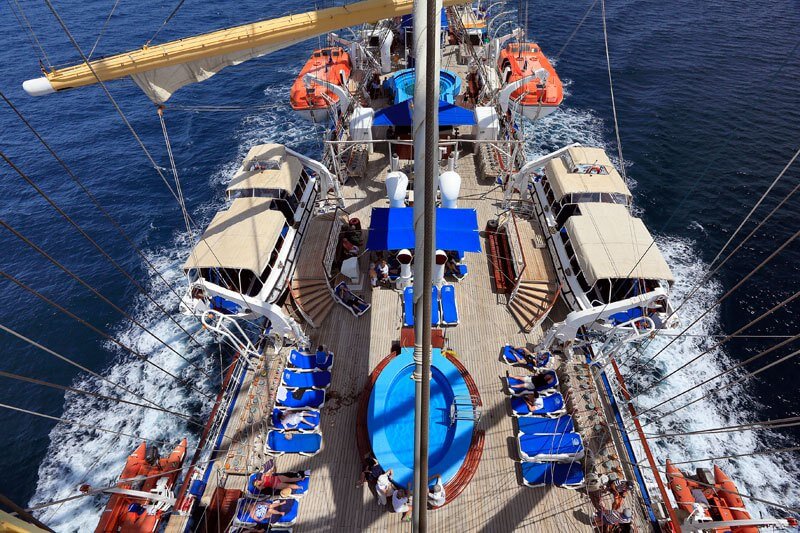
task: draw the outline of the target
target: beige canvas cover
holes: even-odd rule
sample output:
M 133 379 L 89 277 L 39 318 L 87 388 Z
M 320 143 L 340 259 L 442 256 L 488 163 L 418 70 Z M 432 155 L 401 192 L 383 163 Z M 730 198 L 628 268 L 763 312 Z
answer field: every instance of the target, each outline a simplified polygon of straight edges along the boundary
M 593 164 L 597 163 L 604 166 L 609 172 L 605 174 L 570 173 L 564 161 L 560 158 L 551 159 L 545 167 L 547 179 L 552 189 L 556 199 L 560 201 L 566 195 L 576 193 L 617 193 L 630 197 L 631 193 L 624 181 L 602 150 L 581 148 L 581 150 L 598 150 L 608 163 L 601 162 L 596 159 L 585 162 L 576 162 L 576 164 Z
M 565 224 L 575 255 L 588 283 L 593 284 L 601 279 L 644 279 L 673 281 L 673 276 L 658 247 L 653 243 L 653 239 L 641 219 L 631 217 L 626 207 L 622 205 L 601 203 L 580 204 L 581 215 L 570 217 Z
M 613 165 L 605 152 L 602 148 L 581 146 L 575 146 L 568 148 L 567 152 L 575 164 L 582 165 L 587 165 L 598 164 L 609 168 L 613 168 Z
M 280 211 L 270 210 L 271 198 L 240 198 L 233 201 L 228 209 L 217 213 L 192 251 L 184 266 L 184 270 L 195 268 L 220 268 L 247 269 L 258 275 L 264 270 L 268 263 L 271 254 L 286 222 L 284 215 Z
M 250 189 L 282 189 L 292 194 L 299 180 L 303 167 L 300 161 L 295 156 L 287 155 L 285 146 L 277 144 L 263 144 L 252 147 L 245 158 L 239 171 L 232 179 L 227 189 L 229 195 L 234 191 L 238 191 Z M 273 161 L 278 165 L 277 169 L 256 170 L 250 171 L 251 164 L 260 161 Z

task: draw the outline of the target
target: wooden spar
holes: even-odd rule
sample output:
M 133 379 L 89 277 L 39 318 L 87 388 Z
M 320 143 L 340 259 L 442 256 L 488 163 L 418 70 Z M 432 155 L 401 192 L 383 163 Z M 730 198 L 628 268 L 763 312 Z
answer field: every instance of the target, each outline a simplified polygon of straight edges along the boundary
M 252 49 L 296 42 L 342 28 L 409 14 L 412 10 L 413 0 L 365 0 L 355 3 L 271 19 L 233 27 L 131 51 L 91 61 L 44 72 L 44 78 L 29 80 L 23 85 L 30 95 L 41 95 L 57 91 L 91 85 L 103 81 L 111 80 L 144 72 Z M 444 0 L 445 6 L 468 3 L 468 0 Z

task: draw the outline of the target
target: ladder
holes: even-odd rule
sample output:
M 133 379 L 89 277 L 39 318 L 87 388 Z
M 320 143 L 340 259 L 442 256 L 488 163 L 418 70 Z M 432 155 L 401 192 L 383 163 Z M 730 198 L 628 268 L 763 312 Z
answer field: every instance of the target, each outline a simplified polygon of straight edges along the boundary
M 482 414 L 480 409 L 475 407 L 479 401 L 476 397 L 469 395 L 455 395 L 450 408 L 450 423 L 451 427 L 457 420 L 470 420 L 476 423 L 480 420 Z

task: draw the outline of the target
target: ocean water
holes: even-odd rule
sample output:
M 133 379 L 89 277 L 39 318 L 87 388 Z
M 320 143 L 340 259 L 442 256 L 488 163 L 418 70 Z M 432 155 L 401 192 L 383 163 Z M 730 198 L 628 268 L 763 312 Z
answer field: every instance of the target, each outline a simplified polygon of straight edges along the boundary
M 676 276 L 678 297 L 691 289 L 749 209 L 795 151 L 800 117 L 798 33 L 800 7 L 790 0 L 759 3 L 624 0 L 607 4 L 609 39 L 624 160 L 639 212 L 655 235 Z M 9 110 L 0 105 L 0 149 L 34 180 L 122 265 L 204 346 L 196 346 L 73 230 L 7 166 L 3 167 L 1 218 L 48 251 L 207 373 L 207 377 L 2 230 L 2 268 L 194 386 L 182 386 L 4 279 L 2 323 L 165 407 L 200 416 L 210 408 L 202 395 L 216 392 L 220 366 L 215 343 L 191 322 L 178 315 L 176 297 L 115 232 Z M 21 82 L 38 74 L 38 58 L 7 4 L 0 22 L 5 42 L 0 63 L 0 87 L 114 215 L 169 282 L 180 290 L 180 269 L 189 241 L 176 203 L 140 151 L 100 89 L 95 86 L 35 100 L 22 93 Z M 287 90 L 317 38 L 262 59 L 232 68 L 206 82 L 179 90 L 165 114 L 189 211 L 201 226 L 221 203 L 224 185 L 249 147 L 266 140 L 286 143 L 311 155 L 322 149 L 313 127 L 290 113 Z M 640 355 L 632 354 L 622 364 L 642 409 L 655 405 L 777 342 L 774 338 L 735 339 L 654 388 L 648 386 L 712 344 L 708 336 L 736 330 L 797 290 L 800 252 L 795 243 L 705 317 L 650 365 L 640 366 L 668 341 L 660 337 Z M 100 486 L 113 480 L 136 441 L 1 409 L 0 492 L 25 505 L 71 496 L 82 482 Z M 616 150 L 598 5 L 556 63 L 569 92 L 562 110 L 528 129 L 530 153 L 542 153 L 576 140 Z M 650 432 L 685 431 L 797 415 L 799 366 L 792 360 L 680 412 L 663 407 Z M 197 429 L 170 415 L 2 379 L 0 402 L 94 426 L 174 443 L 186 435 L 196 445 Z M 687 325 L 797 230 L 798 201 L 793 199 L 685 305 L 680 316 Z M 797 455 L 766 454 L 719 461 L 745 492 L 788 506 L 799 506 Z M 658 459 L 686 460 L 764 451 L 795 445 L 799 433 L 783 430 L 779 433 L 738 433 L 652 441 Z M 263 3 L 245 0 L 234 5 L 186 3 L 157 38 L 169 39 L 306 8 L 308 3 L 291 0 L 265 11 Z M 113 387 L 2 333 L 3 370 L 102 393 L 113 393 Z M 143 44 L 153 34 L 173 7 L 120 3 L 94 53 L 107 54 Z M 529 2 L 527 29 L 551 57 L 564 45 L 591 1 L 554 6 Z M 160 165 L 168 164 L 155 109 L 133 83 L 125 79 L 107 85 Z M 63 0 L 55 5 L 84 50 L 92 48 L 113 2 Z M 78 56 L 42 3 L 20 2 L 52 64 L 74 61 Z M 38 515 L 57 531 L 83 531 L 94 526 L 105 499 L 88 498 L 45 509 Z M 747 332 L 760 335 L 794 335 L 796 306 L 779 311 Z M 798 182 L 798 170 L 792 169 L 756 214 L 757 220 Z M 738 378 L 732 375 L 669 403 L 675 407 Z M 243 109 L 229 112 L 191 112 L 177 106 L 233 105 Z M 762 514 L 769 506 L 750 504 Z

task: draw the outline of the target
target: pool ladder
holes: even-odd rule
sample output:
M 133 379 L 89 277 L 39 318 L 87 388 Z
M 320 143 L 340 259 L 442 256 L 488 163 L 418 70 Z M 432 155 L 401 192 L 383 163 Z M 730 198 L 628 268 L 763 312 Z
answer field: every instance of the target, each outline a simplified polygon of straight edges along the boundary
M 481 410 L 475 407 L 478 403 L 478 398 L 468 395 L 459 395 L 454 397 L 453 402 L 450 408 L 450 425 L 452 425 L 458 420 L 471 420 L 477 423 L 481 417 Z

